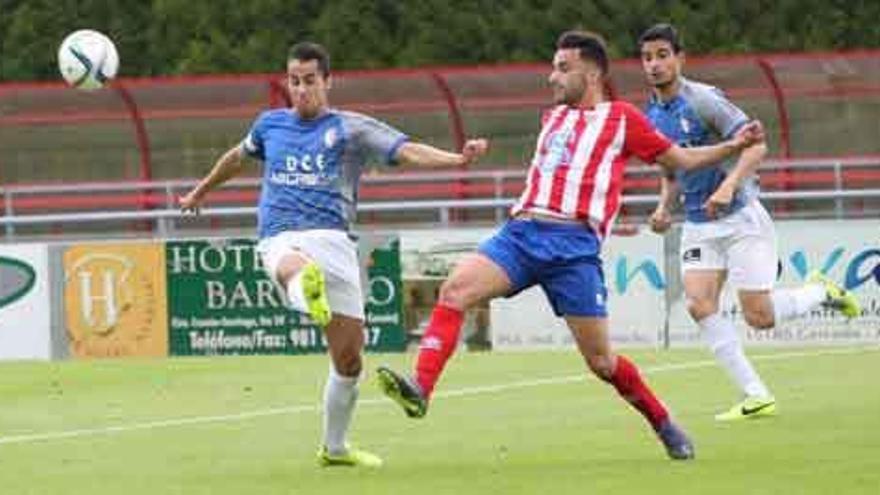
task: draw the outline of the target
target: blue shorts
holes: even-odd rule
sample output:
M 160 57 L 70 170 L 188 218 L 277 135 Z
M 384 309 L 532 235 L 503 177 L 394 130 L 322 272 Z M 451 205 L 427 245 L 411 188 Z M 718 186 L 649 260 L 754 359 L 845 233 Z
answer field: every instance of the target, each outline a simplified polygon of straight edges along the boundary
M 556 316 L 567 316 L 607 317 L 606 299 L 607 295 L 600 256 L 601 243 L 593 231 L 581 225 L 558 223 L 535 220 L 514 220 L 509 221 L 494 235 L 479 245 L 478 250 L 497 264 L 505 271 L 513 286 L 510 296 L 536 284 L 540 285 L 547 297 Z

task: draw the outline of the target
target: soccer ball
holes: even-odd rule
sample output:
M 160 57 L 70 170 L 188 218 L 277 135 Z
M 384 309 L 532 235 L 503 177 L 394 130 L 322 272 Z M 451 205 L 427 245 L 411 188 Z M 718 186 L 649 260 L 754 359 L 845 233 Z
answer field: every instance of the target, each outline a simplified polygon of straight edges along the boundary
M 68 84 L 78 89 L 91 90 L 101 88 L 111 79 L 115 77 L 119 64 L 119 57 L 114 43 L 106 36 L 98 31 L 87 29 L 82 29 L 69 34 L 60 45 L 58 52 L 58 65 L 62 76 Z

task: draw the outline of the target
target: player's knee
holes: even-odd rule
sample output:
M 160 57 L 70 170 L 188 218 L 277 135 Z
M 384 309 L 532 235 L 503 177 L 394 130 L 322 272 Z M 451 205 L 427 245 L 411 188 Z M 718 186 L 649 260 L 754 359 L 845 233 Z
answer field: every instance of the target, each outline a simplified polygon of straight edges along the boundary
M 687 303 L 687 309 L 693 320 L 698 322 L 714 314 L 719 310 L 716 302 L 707 298 L 688 298 Z
M 353 352 L 342 352 L 333 359 L 333 365 L 338 375 L 349 377 L 359 376 L 362 368 L 361 352 Z
M 461 310 L 466 310 L 473 304 L 472 297 L 469 295 L 470 289 L 468 284 L 459 279 L 451 278 L 445 281 L 441 286 L 438 296 L 438 302 L 446 306 Z
M 614 372 L 613 359 L 610 355 L 596 354 L 598 355 L 587 356 L 586 360 L 589 368 L 597 377 L 605 381 L 611 380 Z
M 743 310 L 743 317 L 747 324 L 753 328 L 762 330 L 775 328 L 775 319 L 772 312 L 764 308 L 756 309 L 745 307 Z

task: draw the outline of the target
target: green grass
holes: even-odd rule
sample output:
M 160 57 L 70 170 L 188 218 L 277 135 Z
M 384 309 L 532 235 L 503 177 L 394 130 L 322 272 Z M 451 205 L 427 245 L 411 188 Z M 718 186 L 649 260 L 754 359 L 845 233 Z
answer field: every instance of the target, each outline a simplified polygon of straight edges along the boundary
M 51 363 L 7 363 L 0 365 L 0 492 L 7 494 L 212 494 L 502 494 L 633 493 L 780 494 L 875 494 L 880 483 L 880 385 L 880 352 L 874 347 L 843 353 L 835 349 L 808 349 L 793 357 L 790 350 L 754 350 L 757 365 L 780 400 L 780 417 L 743 424 L 720 425 L 711 416 L 732 403 L 736 396 L 722 373 L 698 350 L 665 352 L 635 351 L 629 353 L 648 373 L 648 379 L 696 440 L 698 460 L 691 463 L 670 462 L 642 420 L 605 385 L 594 379 L 560 380 L 537 386 L 529 380 L 575 377 L 583 368 L 575 353 L 462 354 L 453 361 L 439 389 L 445 392 L 467 390 L 464 394 L 437 397 L 426 420 L 409 421 L 368 382 L 364 387 L 352 439 L 386 458 L 383 470 L 317 469 L 314 458 L 320 430 L 318 400 L 327 365 L 324 356 L 107 361 Z M 411 355 L 367 356 L 370 367 L 385 362 L 399 367 L 408 364 Z M 670 370 L 669 364 L 697 362 Z M 476 388 L 504 384 L 494 391 Z

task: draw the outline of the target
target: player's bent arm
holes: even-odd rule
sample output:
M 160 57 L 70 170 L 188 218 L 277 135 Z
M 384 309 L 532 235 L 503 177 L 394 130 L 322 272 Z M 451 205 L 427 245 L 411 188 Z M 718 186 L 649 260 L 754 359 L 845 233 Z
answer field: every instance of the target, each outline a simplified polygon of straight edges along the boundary
M 665 151 L 656 157 L 656 162 L 660 164 L 667 172 L 673 171 L 677 168 L 682 168 L 686 170 L 690 170 L 715 164 L 720 161 L 737 152 L 742 148 L 742 144 L 738 141 L 734 140 L 729 140 L 713 145 L 688 148 L 684 148 L 674 144 Z
M 415 142 L 406 142 L 400 146 L 396 155 L 396 160 L 401 164 L 409 166 L 440 167 L 450 167 L 459 166 L 465 164 L 465 157 L 461 154 L 448 152 L 423 143 Z
M 745 148 L 740 155 L 736 164 L 724 180 L 721 187 L 729 187 L 736 189 L 741 183 L 744 178 L 752 175 L 767 154 L 767 148 L 765 143 L 758 143 Z
M 466 140 L 461 153 L 454 153 L 445 151 L 426 144 L 414 142 L 406 142 L 399 148 L 396 156 L 397 162 L 409 165 L 436 167 L 453 167 L 467 165 L 474 162 L 488 150 L 488 141 L 482 138 Z
M 209 173 L 185 196 L 181 200 L 181 207 L 184 209 L 196 209 L 207 193 L 240 173 L 244 167 L 244 151 L 239 143 L 225 152 L 217 161 Z

